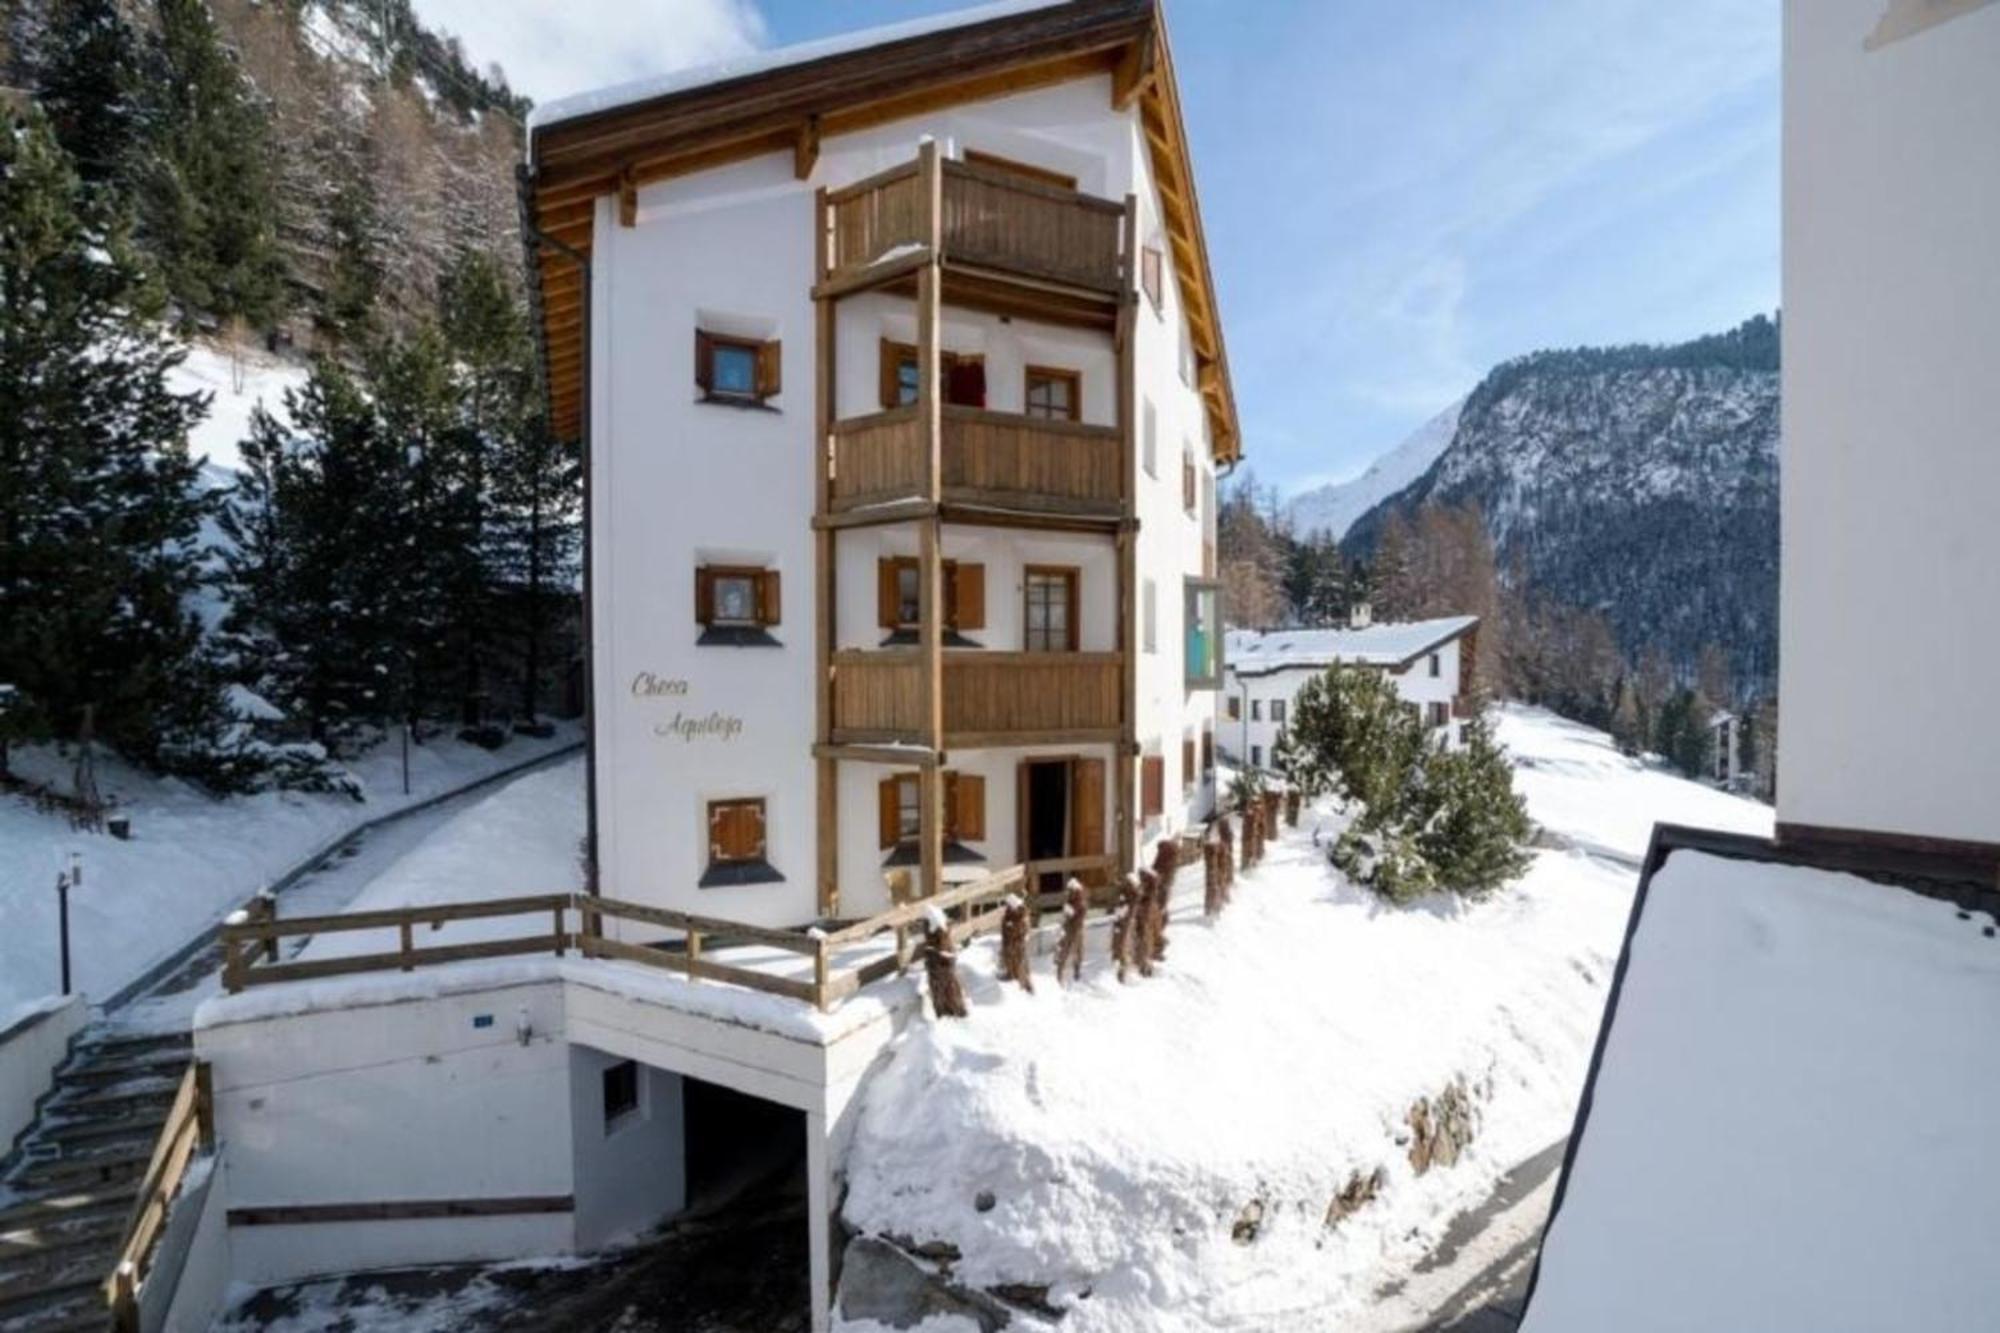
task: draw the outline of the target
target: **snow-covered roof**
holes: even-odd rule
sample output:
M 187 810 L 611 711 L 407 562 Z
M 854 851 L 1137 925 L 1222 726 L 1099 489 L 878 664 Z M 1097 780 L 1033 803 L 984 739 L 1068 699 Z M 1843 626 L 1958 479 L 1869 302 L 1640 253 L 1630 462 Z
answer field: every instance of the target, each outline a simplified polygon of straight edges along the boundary
M 761 51 L 667 72 L 558 99 L 533 107 L 527 122 L 530 130 L 701 87 L 920 36 L 1065 3 L 1069 0 L 995 0 L 986 4 Z
M 1360 628 L 1327 628 L 1280 631 L 1231 630 L 1226 634 L 1225 659 L 1229 669 L 1239 676 L 1262 675 L 1285 669 L 1323 669 L 1334 664 L 1400 666 L 1466 632 L 1478 623 L 1476 616 L 1459 616 L 1407 622 L 1383 622 Z
M 1732 850 L 1715 837 L 1666 828 L 1658 837 L 1664 858 L 1642 886 L 1522 1327 L 1526 1333 L 1766 1328 L 1836 1330 L 1992 1328 L 2000 1308 L 2000 1267 L 1991 1262 L 1991 1227 L 2000 1193 L 2000 1158 L 1990 1150 L 1992 1106 L 2000 1095 L 2000 1053 L 1990 1040 L 1990 1015 L 2000 1011 L 2000 958 L 1989 869 L 1960 889 L 1897 887 L 1810 865 L 1767 846 Z

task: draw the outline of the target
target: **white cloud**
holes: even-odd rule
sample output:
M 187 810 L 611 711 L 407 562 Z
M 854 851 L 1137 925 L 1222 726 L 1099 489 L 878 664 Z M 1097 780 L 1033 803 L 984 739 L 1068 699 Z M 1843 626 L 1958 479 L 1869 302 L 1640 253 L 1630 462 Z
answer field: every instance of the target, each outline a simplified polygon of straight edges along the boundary
M 751 0 L 516 0 L 413 0 L 418 16 L 428 26 L 460 37 L 469 60 L 482 69 L 495 62 L 503 68 L 511 87 L 540 103 L 596 88 L 741 55 L 767 43 L 765 20 Z

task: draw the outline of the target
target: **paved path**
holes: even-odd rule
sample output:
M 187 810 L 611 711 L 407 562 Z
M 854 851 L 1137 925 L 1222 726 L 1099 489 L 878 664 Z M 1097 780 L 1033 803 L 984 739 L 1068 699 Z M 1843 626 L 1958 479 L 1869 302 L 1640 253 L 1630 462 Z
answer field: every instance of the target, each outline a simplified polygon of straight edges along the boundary
M 1559 1140 L 1507 1172 L 1485 1202 L 1455 1218 L 1436 1247 L 1388 1297 L 1410 1313 L 1409 1329 L 1455 1333 L 1509 1333 L 1518 1326 L 1527 1280 L 1538 1250 L 1567 1140 Z

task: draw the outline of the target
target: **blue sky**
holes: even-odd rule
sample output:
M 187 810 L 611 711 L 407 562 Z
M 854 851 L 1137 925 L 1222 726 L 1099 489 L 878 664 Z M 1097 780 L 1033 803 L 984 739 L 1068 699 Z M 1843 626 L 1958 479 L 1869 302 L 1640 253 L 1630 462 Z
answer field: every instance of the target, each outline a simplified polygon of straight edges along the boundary
M 1778 302 L 1778 9 L 1777 0 L 1165 0 L 1251 467 L 1287 491 L 1353 474 L 1475 383 L 1494 362 L 1544 346 L 1679 339 L 1725 328 Z M 462 35 L 474 59 L 499 61 L 519 88 L 538 99 L 740 52 L 965 6 L 949 0 L 416 0 L 424 17 Z

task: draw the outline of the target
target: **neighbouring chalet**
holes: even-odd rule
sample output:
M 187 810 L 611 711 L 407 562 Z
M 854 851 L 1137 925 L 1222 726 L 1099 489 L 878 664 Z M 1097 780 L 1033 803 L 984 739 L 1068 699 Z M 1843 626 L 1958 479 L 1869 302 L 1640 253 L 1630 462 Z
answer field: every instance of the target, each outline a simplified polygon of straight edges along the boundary
M 1362 606 L 1345 627 L 1274 631 L 1234 630 L 1227 631 L 1223 687 L 1217 702 L 1218 744 L 1236 763 L 1259 769 L 1269 767 L 1299 689 L 1311 678 L 1337 667 L 1386 671 L 1401 698 L 1444 745 L 1461 744 L 1464 721 L 1475 714 L 1469 691 L 1474 671 L 1478 617 L 1462 616 L 1396 623 L 1374 622 Z
M 1012 0 L 547 104 L 533 115 L 519 193 L 552 424 L 585 458 L 589 887 L 495 884 L 489 901 L 409 904 L 313 921 L 259 900 L 223 930 L 225 995 L 204 1006 L 163 1172 L 149 1184 L 114 1301 L 123 1316 L 212 1299 L 218 1281 L 279 1284 L 322 1273 L 591 1250 L 642 1232 L 699 1200 L 748 1140 L 796 1147 L 809 1187 L 807 1259 L 773 1274 L 828 1328 L 837 1200 L 858 1094 L 875 1058 L 917 1009 L 907 936 L 935 910 L 957 940 L 996 927 L 1004 899 L 1077 876 L 1101 888 L 1212 811 L 1215 702 L 1223 671 L 1215 569 L 1216 476 L 1243 452 L 1167 37 L 1156 0 Z M 199 1144 L 220 1158 L 213 1174 L 159 1226 Z

